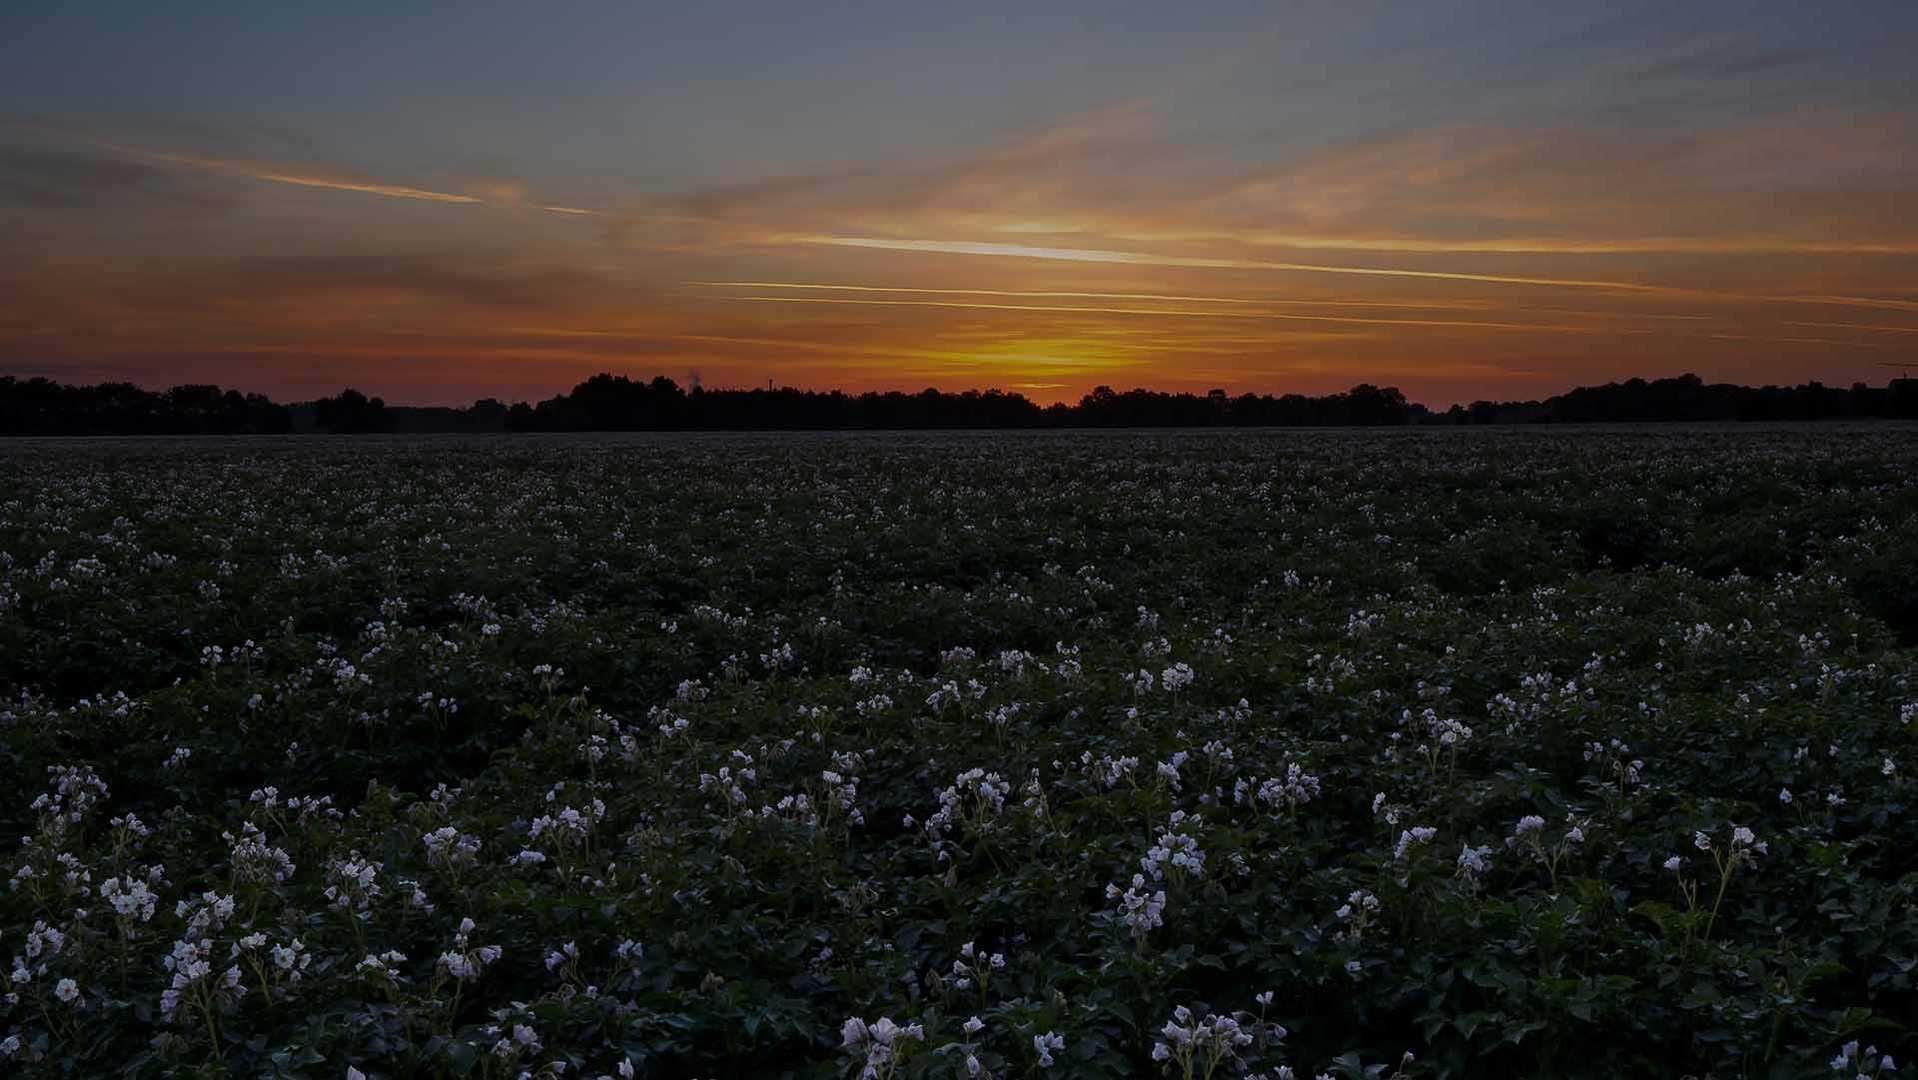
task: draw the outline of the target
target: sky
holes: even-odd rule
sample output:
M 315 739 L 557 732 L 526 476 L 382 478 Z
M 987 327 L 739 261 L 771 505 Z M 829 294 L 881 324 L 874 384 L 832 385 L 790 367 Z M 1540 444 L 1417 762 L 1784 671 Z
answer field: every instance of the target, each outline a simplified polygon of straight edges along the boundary
M 1546 396 L 1577 385 L 1694 372 L 1713 382 L 1881 384 L 1918 350 L 1918 3 L 1893 2 L 1367 3 L 1042 4 L 513 2 L 313 4 L 9 0 L 0 7 L 0 373 L 77 382 L 216 383 L 300 401 L 353 386 L 400 404 L 544 399 L 599 371 L 722 386 L 1015 390 L 1040 401 L 1075 400 L 1094 386 L 1318 394 L 1372 381 L 1429 404 Z

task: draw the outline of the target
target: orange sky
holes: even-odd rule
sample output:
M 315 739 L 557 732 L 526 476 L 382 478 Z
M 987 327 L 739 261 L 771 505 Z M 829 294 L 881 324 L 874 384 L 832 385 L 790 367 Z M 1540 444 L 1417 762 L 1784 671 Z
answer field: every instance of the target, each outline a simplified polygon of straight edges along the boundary
M 864 130 L 841 115 L 818 121 L 824 150 L 767 151 L 617 167 L 572 161 L 563 114 L 515 130 L 488 160 L 448 127 L 368 133 L 325 118 L 264 133 L 200 122 L 184 104 L 140 125 L 61 102 L 0 122 L 0 371 L 75 381 L 214 382 L 298 400 L 351 384 L 395 402 L 463 404 L 481 396 L 544 398 L 599 370 L 739 387 L 766 382 L 851 389 L 1006 387 L 1043 401 L 1076 398 L 1097 383 L 1192 391 L 1325 392 L 1371 380 L 1438 407 L 1479 397 L 1540 397 L 1580 384 L 1693 371 L 1713 381 L 1879 383 L 1918 352 L 1918 131 L 1904 102 L 1811 92 L 1744 100 L 1773 63 L 1723 61 L 1703 52 L 1725 104 L 1656 123 L 1619 123 L 1594 89 L 1576 110 L 1440 107 L 1417 123 L 1317 120 L 1210 131 L 1224 100 L 1214 84 L 1164 79 L 1108 103 L 1003 116 L 947 142 L 910 128 L 910 99 Z M 1413 101 L 1417 83 L 1380 90 L 1333 81 L 1327 109 L 1367 93 Z

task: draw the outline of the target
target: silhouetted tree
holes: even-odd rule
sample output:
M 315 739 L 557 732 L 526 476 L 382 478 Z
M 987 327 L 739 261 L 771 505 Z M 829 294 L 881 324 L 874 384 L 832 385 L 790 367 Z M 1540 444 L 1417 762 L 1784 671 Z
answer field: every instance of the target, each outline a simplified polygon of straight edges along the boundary
M 330 398 L 288 408 L 259 395 L 189 384 L 155 394 L 125 382 L 71 387 L 42 378 L 0 377 L 0 434 L 269 434 L 298 429 L 337 432 L 419 432 L 956 428 L 1270 426 L 1563 423 L 1607 421 L 1790 420 L 1885 417 L 1918 418 L 1918 380 L 1896 379 L 1883 389 L 1857 383 L 1844 390 L 1813 381 L 1798 387 L 1751 387 L 1705 383 L 1695 375 L 1582 387 L 1542 401 L 1478 401 L 1437 414 L 1407 400 L 1399 389 L 1363 383 L 1343 392 L 1317 397 L 1299 394 L 1230 396 L 1220 388 L 1201 395 L 1096 386 L 1076 404 L 1058 403 L 1042 408 L 1023 396 L 998 390 L 845 393 L 769 386 L 744 390 L 684 389 L 665 375 L 643 381 L 604 372 L 538 404 L 481 399 L 468 408 L 392 407 L 351 387 Z
M 335 397 L 322 399 L 316 402 L 316 418 L 320 427 L 337 434 L 367 433 L 390 430 L 385 402 L 379 397 L 369 398 L 356 389 L 348 388 Z
M 41 377 L 27 380 L 0 376 L 0 434 L 85 435 L 238 434 L 283 433 L 291 428 L 289 411 L 262 396 L 200 385 L 182 385 L 157 394 L 128 383 L 107 383 L 90 386 L 66 386 Z

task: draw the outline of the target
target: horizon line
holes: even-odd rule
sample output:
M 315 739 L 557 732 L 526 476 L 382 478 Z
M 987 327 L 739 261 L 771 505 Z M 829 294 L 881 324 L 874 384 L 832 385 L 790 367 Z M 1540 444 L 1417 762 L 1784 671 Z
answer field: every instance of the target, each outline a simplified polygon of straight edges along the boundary
M 72 383 L 45 374 L 23 375 L 0 370 L 0 381 L 29 382 L 40 380 L 71 389 L 92 389 L 109 386 L 131 386 L 144 393 L 161 394 L 189 387 L 210 387 L 218 391 L 263 396 L 272 404 L 288 408 L 311 406 L 350 391 L 381 401 L 386 408 L 465 411 L 485 401 L 495 401 L 509 408 L 519 405 L 535 407 L 544 401 L 568 396 L 601 375 L 643 386 L 659 378 L 668 379 L 683 396 L 695 393 L 773 393 L 840 394 L 849 398 L 892 395 L 917 396 L 930 392 L 950 396 L 998 394 L 1021 398 L 1044 410 L 1055 407 L 1078 408 L 1102 386 L 1118 397 L 1142 391 L 1150 394 L 1205 399 L 1221 391 L 1228 402 L 1246 397 L 1280 399 L 1293 396 L 1314 399 L 1334 397 L 1367 386 L 1382 391 L 1404 392 L 1392 383 L 1361 378 L 1344 389 L 1318 394 L 1295 390 L 1231 390 L 1223 385 L 1203 391 L 1157 389 L 1139 384 L 1123 389 L 1100 382 L 1073 401 L 1060 399 L 1044 405 L 1023 393 L 1024 389 L 1063 389 L 1066 384 L 1009 383 L 952 390 L 932 386 L 851 391 L 844 388 L 790 385 L 708 386 L 702 381 L 684 383 L 662 372 L 649 376 L 600 371 L 542 399 L 506 400 L 484 393 L 466 405 L 420 404 L 388 401 L 383 394 L 370 393 L 352 385 L 344 385 L 330 395 L 301 400 L 276 400 L 264 393 L 213 383 L 184 382 L 158 387 L 132 379 L 110 379 L 92 383 Z M 1881 386 L 1857 380 L 1848 385 L 1827 384 L 1817 378 L 1793 384 L 1708 381 L 1690 370 L 1674 375 L 1650 376 L 1636 375 L 1595 384 L 1580 384 L 1535 398 L 1477 399 L 1469 404 L 1484 402 L 1497 405 L 1536 404 L 1579 391 L 1626 385 L 1635 381 L 1649 384 L 1693 378 L 1706 387 L 1727 386 L 1745 390 L 1794 389 L 1816 385 L 1828 390 L 1848 391 L 1857 386 L 1888 391 L 1896 382 L 1915 381 L 1909 373 L 1887 378 Z M 1437 415 L 1468 404 L 1461 399 L 1441 408 L 1408 398 L 1406 404 Z

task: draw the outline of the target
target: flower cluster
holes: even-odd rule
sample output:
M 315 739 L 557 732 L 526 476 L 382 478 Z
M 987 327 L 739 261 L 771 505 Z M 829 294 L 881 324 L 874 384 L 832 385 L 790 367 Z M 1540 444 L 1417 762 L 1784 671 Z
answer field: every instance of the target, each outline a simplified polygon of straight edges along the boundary
M 1163 925 L 1163 914 L 1166 904 L 1166 892 L 1162 889 L 1148 893 L 1144 875 L 1134 874 L 1130 886 L 1122 891 L 1117 884 L 1108 884 L 1106 888 L 1107 898 L 1119 900 L 1119 916 L 1135 940 L 1145 937 L 1150 931 Z
M 997 816 L 1002 812 L 1012 786 L 997 773 L 974 767 L 957 775 L 952 785 L 936 793 L 941 807 L 924 823 L 927 833 L 934 836 L 944 835 L 960 820 L 971 820 L 975 825 Z
M 842 1047 L 859 1055 L 860 1077 L 864 1080 L 884 1080 L 892 1076 L 908 1044 L 925 1040 L 923 1025 L 915 1023 L 901 1027 L 888 1017 L 881 1017 L 869 1025 L 863 1019 L 853 1017 L 847 1019 L 841 1026 Z
M 436 960 L 436 970 L 441 974 L 459 981 L 469 981 L 477 979 L 485 969 L 499 959 L 503 951 L 498 945 L 473 946 L 470 939 L 477 927 L 472 918 L 462 918 L 454 937 L 453 948 L 442 952 Z
M 1142 869 L 1154 881 L 1164 880 L 1168 870 L 1181 872 L 1194 878 L 1202 878 L 1205 873 L 1206 855 L 1195 838 L 1187 832 L 1179 831 L 1189 818 L 1185 811 L 1174 811 L 1169 819 L 1168 825 L 1140 861 Z
M 453 869 L 469 868 L 478 864 L 481 842 L 479 837 L 464 833 L 452 826 L 445 826 L 422 835 L 422 840 L 429 864 L 440 868 Z
M 1171 1017 L 1160 1030 L 1161 1039 L 1154 1043 L 1151 1056 L 1154 1061 L 1166 1063 L 1187 1079 L 1197 1075 L 1210 1077 L 1223 1064 L 1234 1060 L 1255 1041 L 1236 1018 L 1209 1013 L 1195 1021 L 1193 1012 L 1184 1006 L 1176 1006 Z

